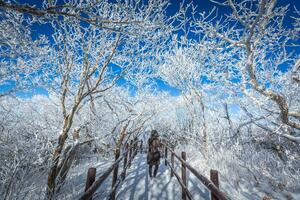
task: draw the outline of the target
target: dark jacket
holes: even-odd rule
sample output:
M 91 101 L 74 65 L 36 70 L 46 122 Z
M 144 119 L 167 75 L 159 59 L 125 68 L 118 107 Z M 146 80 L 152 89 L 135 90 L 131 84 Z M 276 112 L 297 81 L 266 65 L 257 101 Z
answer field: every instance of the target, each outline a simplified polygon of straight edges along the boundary
M 148 151 L 147 160 L 149 165 L 158 165 L 160 164 L 161 150 L 161 142 L 159 138 L 157 137 L 150 137 L 148 140 Z M 159 151 L 160 157 L 158 158 L 153 154 L 157 154 Z

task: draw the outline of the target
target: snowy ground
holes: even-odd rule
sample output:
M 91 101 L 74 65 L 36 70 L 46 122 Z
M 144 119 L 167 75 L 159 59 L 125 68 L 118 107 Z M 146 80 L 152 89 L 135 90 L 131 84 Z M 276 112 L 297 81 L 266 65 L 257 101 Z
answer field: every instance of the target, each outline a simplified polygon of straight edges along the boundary
M 118 189 L 117 198 L 119 200 L 172 200 L 181 199 L 181 189 L 179 184 L 175 177 L 171 178 L 170 175 L 170 171 L 168 167 L 164 165 L 164 160 L 162 160 L 160 165 L 157 177 L 151 179 L 148 175 L 148 166 L 146 163 L 146 154 L 138 154 L 134 160 L 132 165 L 128 172 L 127 176 L 121 187 Z M 189 191 L 190 189 L 194 199 L 200 200 L 205 199 L 209 199 L 209 193 L 194 176 L 189 176 Z M 180 169 L 177 169 L 177 172 L 180 176 Z
M 132 162 L 131 166 L 127 171 L 127 177 L 121 184 L 117 190 L 116 197 L 117 200 L 174 200 L 181 199 L 181 188 L 175 176 L 171 179 L 170 175 L 170 168 L 164 165 L 164 159 L 161 159 L 161 163 L 158 172 L 157 177 L 150 179 L 148 172 L 148 166 L 146 162 L 146 154 L 138 153 Z M 78 199 L 83 194 L 84 190 L 87 171 L 89 167 L 97 167 L 97 172 L 96 179 L 112 164 L 112 160 L 98 159 L 89 159 L 89 162 L 73 167 L 69 178 L 68 176 L 67 184 L 63 186 L 61 192 L 58 196 L 58 199 Z M 203 200 L 210 199 L 210 193 L 201 183 L 198 179 L 188 172 L 188 188 L 191 192 L 192 195 L 195 200 Z M 96 200 L 102 200 L 106 198 L 111 188 L 111 175 L 97 190 L 93 197 Z M 181 177 L 181 170 L 179 165 L 175 163 L 176 171 Z
M 66 183 L 63 187 L 58 198 L 59 199 L 79 199 L 79 198 L 84 192 L 86 178 L 88 169 L 91 167 L 95 167 L 97 171 L 96 172 L 96 179 L 107 169 L 113 164 L 112 160 L 106 159 L 100 159 L 96 157 L 92 157 L 94 158 L 88 158 L 85 164 L 81 164 L 73 167 L 71 171 L 70 172 L 70 176 L 67 178 Z M 110 190 L 111 184 L 111 176 L 109 176 L 106 180 L 96 192 L 93 199 L 104 199 L 109 191 L 107 188 L 109 188 Z

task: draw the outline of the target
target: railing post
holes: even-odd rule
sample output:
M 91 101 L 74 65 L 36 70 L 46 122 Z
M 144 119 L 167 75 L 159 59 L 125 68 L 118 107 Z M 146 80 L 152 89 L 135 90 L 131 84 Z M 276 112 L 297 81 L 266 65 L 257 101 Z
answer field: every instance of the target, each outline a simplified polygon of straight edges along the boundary
M 210 180 L 214 183 L 217 188 L 219 188 L 219 182 L 218 171 L 216 170 L 211 169 L 210 172 Z M 211 194 L 211 200 L 218 200 L 220 199 L 213 194 Z
M 166 146 L 165 147 L 165 166 L 167 166 L 167 156 L 168 150 Z
M 130 167 L 131 166 L 132 154 L 132 150 L 133 146 L 132 148 L 133 141 L 131 140 L 130 139 L 129 153 L 128 166 Z
M 182 163 L 182 180 L 183 184 L 187 189 L 187 180 L 186 171 L 186 167 L 184 163 Z M 187 199 L 187 195 L 185 190 L 186 189 L 182 188 L 182 199 L 185 200 Z M 186 152 L 182 152 L 181 156 L 184 161 L 186 161 Z
M 143 140 L 141 140 L 140 145 L 140 153 L 144 152 L 142 151 L 143 149 Z
M 134 138 L 133 143 L 134 143 L 132 151 L 132 156 L 134 159 L 135 154 L 136 146 L 135 140 L 136 141 Z
M 115 185 L 117 180 L 118 174 L 118 166 L 117 164 L 113 172 L 112 185 L 112 187 L 113 189 Z M 117 160 L 119 158 L 120 154 L 120 150 L 118 147 L 115 152 L 115 160 Z M 112 194 L 111 199 L 114 200 L 115 198 L 115 191 L 113 191 Z
M 86 182 L 85 189 L 86 192 L 90 186 L 94 183 L 96 175 L 96 168 L 89 168 L 88 170 Z M 92 197 L 89 199 L 87 200 L 92 200 Z
M 138 147 L 137 138 L 135 141 L 135 154 L 134 155 L 136 156 L 138 152 Z
M 124 172 L 123 181 L 125 179 L 126 175 L 126 168 L 128 156 L 128 150 L 127 152 L 128 148 L 128 145 L 129 147 L 128 142 L 125 147 L 126 155 L 125 153 L 123 165 Z
M 171 162 L 172 168 L 175 169 L 174 166 L 175 168 L 175 164 L 174 153 L 174 148 L 172 148 L 173 151 L 171 153 Z M 174 177 L 174 173 L 172 169 L 171 172 L 171 177 Z
M 135 145 L 134 143 L 134 149 L 133 153 L 134 151 L 133 156 L 136 156 L 138 152 L 138 142 L 137 144 L 138 139 L 136 137 L 134 140 Z

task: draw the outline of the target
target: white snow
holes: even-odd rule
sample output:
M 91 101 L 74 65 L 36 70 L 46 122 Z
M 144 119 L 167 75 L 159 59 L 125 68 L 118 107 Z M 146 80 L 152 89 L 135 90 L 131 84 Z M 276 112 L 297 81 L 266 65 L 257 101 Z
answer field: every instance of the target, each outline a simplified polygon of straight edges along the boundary
M 150 178 L 148 174 L 148 166 L 146 162 L 146 154 L 138 154 L 135 158 L 130 169 L 127 172 L 127 176 L 121 187 L 118 190 L 117 194 L 116 199 L 121 200 L 168 200 L 181 199 L 181 188 L 175 176 L 172 179 L 170 176 L 171 171 L 170 171 L 169 167 L 165 166 L 163 158 L 161 160 L 161 164 L 160 164 L 157 176 L 154 178 Z M 188 174 L 189 180 L 189 189 L 192 194 L 194 199 L 209 199 L 209 193 L 201 184 L 199 180 L 192 176 Z M 177 166 L 176 172 L 181 176 L 181 169 Z

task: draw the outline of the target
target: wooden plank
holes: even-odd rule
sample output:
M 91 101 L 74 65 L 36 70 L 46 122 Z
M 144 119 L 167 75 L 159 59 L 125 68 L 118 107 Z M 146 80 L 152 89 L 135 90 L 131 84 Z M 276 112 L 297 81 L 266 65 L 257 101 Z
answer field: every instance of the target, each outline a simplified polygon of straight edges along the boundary
M 131 164 L 131 163 L 133 151 L 133 140 L 130 140 L 130 146 L 129 153 L 129 157 L 128 162 L 130 168 Z
M 143 140 L 141 140 L 140 143 L 140 153 L 143 153 Z
M 123 168 L 124 172 L 123 179 L 124 180 L 126 176 L 126 171 L 127 167 L 125 166 L 127 166 L 128 152 L 128 146 L 129 148 L 128 142 L 125 147 L 125 151 L 126 151 L 124 158 L 123 164 Z
M 165 166 L 167 166 L 167 155 L 168 151 L 167 147 L 165 147 Z
M 117 164 L 115 168 L 114 168 L 112 180 L 112 187 L 113 189 L 117 180 L 118 174 L 118 166 Z M 115 160 L 119 160 L 118 159 L 120 156 L 120 150 L 118 147 L 115 152 Z M 113 191 L 111 198 L 113 200 L 115 200 L 115 191 Z
M 187 182 L 186 169 L 186 165 L 185 167 L 184 163 L 182 163 L 181 170 L 182 181 L 185 187 L 186 189 L 187 187 Z M 187 198 L 186 190 L 183 187 L 182 189 L 182 200 L 186 200 Z M 186 160 L 186 152 L 182 152 L 181 155 L 182 158 L 185 162 Z
M 134 138 L 134 146 L 133 153 L 134 151 L 133 156 L 136 156 L 138 152 L 138 139 L 136 138 Z
M 86 191 L 90 188 L 95 181 L 96 173 L 96 168 L 89 168 L 88 170 L 87 177 L 86 181 L 85 190 Z M 92 197 L 91 197 L 89 198 L 88 199 L 88 200 L 92 200 Z
M 174 154 L 176 153 L 172 152 L 171 153 L 171 165 L 174 170 L 175 166 L 175 161 Z M 171 177 L 174 177 L 174 172 L 175 171 L 171 170 Z
M 219 182 L 218 171 L 216 170 L 211 169 L 210 172 L 210 180 L 214 183 L 217 188 L 219 188 Z M 219 200 L 219 199 L 215 194 L 211 194 L 211 200 Z

